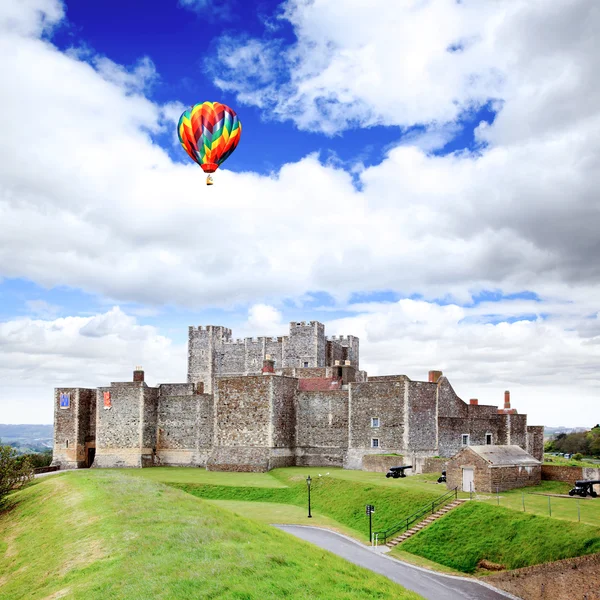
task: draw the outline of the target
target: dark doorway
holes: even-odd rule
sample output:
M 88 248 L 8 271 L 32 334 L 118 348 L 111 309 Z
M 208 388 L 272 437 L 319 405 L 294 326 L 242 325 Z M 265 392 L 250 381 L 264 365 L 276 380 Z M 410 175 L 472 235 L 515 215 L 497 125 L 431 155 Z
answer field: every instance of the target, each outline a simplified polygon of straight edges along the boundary
M 86 463 L 88 468 L 92 466 L 93 463 L 95 458 L 95 448 L 88 448 L 87 451 L 87 459 Z

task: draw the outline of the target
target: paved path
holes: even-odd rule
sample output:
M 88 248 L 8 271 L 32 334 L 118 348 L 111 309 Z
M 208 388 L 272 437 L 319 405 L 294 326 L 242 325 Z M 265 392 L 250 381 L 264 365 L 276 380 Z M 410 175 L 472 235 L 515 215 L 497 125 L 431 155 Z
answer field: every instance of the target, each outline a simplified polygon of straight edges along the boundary
M 516 597 L 474 580 L 438 573 L 402 562 L 375 551 L 343 535 L 327 530 L 315 527 L 291 525 L 275 525 L 280 529 L 329 551 L 353 563 L 381 574 L 430 600 L 504 600 Z

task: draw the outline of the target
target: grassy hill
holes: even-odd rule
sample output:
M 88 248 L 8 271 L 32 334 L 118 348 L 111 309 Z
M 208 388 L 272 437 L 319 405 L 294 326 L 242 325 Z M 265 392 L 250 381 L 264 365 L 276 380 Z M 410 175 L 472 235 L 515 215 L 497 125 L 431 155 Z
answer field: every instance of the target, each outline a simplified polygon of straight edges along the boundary
M 529 514 L 478 502 L 469 502 L 457 508 L 399 546 L 399 550 L 409 552 L 466 573 L 473 573 L 482 559 L 513 569 L 571 557 L 600 552 L 600 528 L 572 522 Z
M 224 599 L 311 598 L 345 599 L 370 598 L 415 600 L 419 597 L 382 577 L 360 568 L 263 524 L 237 516 L 181 491 L 143 477 L 133 477 L 125 471 L 79 471 L 38 480 L 30 487 L 12 495 L 10 508 L 0 515 L 0 597 L 4 600 L 27 598 L 143 599 L 214 598 Z
M 401 480 L 388 479 L 382 474 L 331 468 L 295 468 L 275 469 L 267 474 L 238 474 L 209 472 L 198 469 L 157 468 L 131 472 L 132 476 L 141 477 L 163 482 L 201 498 L 219 501 L 239 502 L 274 503 L 292 505 L 305 510 L 307 505 L 307 489 L 305 478 L 310 474 L 312 479 L 311 504 L 314 511 L 340 524 L 342 530 L 360 539 L 368 540 L 368 519 L 365 514 L 365 504 L 373 504 L 376 508 L 373 521 L 374 530 L 385 529 L 447 491 L 445 487 L 432 484 L 438 475 L 415 476 Z

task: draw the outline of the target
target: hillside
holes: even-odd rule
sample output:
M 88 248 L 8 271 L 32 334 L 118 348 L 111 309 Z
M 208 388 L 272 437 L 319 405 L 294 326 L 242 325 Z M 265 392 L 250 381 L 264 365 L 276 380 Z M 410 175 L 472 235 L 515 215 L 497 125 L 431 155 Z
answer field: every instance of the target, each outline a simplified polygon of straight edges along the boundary
M 122 599 L 139 598 L 166 599 L 192 598 L 247 599 L 287 598 L 296 599 L 318 598 L 337 599 L 370 598 L 416 600 L 419 596 L 382 577 L 353 565 L 270 527 L 232 514 L 191 495 L 159 483 L 113 471 L 80 471 L 43 479 L 12 496 L 13 505 L 0 516 L 0 596 L 5 600 L 16 600 L 25 597 L 35 599 L 50 598 Z
M 451 512 L 399 546 L 399 550 L 412 553 L 460 571 L 473 573 L 482 559 L 502 565 L 509 570 L 562 559 L 600 552 L 600 528 L 583 524 L 518 512 L 510 509 L 476 502 L 469 502 Z
M 46 448 L 51 448 L 53 441 L 53 425 L 39 424 L 35 425 L 29 424 L 0 424 L 0 442 L 14 446 L 23 452 L 36 451 L 41 451 Z

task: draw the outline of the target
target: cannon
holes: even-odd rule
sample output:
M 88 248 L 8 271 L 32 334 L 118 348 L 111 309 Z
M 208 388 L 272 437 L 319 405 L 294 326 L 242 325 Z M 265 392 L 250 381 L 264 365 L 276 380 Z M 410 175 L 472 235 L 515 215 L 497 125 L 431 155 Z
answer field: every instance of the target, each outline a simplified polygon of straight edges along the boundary
M 443 470 L 440 477 L 438 478 L 437 483 L 446 483 L 447 481 L 446 476 L 446 472 L 447 471 Z
M 405 470 L 412 469 L 412 465 L 406 465 L 403 466 L 390 467 L 389 471 L 386 474 L 386 479 L 391 477 L 396 478 L 402 478 L 406 477 Z
M 570 490 L 569 493 L 570 496 L 578 495 L 585 498 L 588 493 L 591 497 L 596 498 L 598 494 L 593 488 L 594 485 L 600 485 L 600 480 L 579 480 L 575 482 L 575 487 Z

